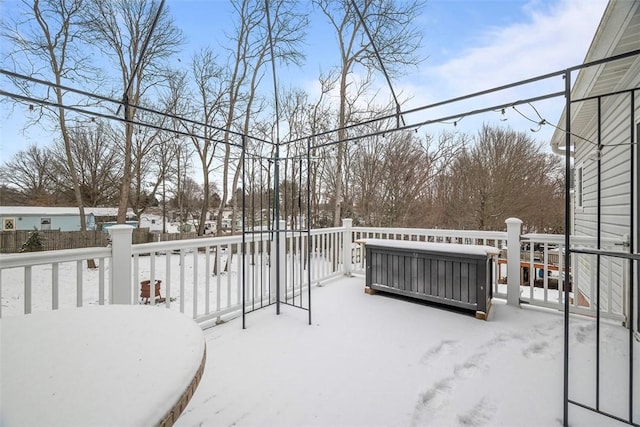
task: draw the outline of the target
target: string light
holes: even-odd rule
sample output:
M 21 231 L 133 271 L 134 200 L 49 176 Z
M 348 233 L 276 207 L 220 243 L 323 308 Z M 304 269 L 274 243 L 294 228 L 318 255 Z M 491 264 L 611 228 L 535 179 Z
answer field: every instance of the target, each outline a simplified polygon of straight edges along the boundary
M 513 105 L 512 107 L 517 113 L 530 122 L 534 123 L 539 127 L 536 129 L 529 129 L 533 132 L 538 132 L 543 125 L 549 125 L 554 128 L 562 132 L 567 133 L 567 131 L 549 122 L 541 116 L 537 109 L 531 103 L 527 103 L 536 113 L 539 119 L 539 120 L 532 119 L 523 113 Z M 594 142 L 588 139 L 576 134 L 571 131 L 570 135 L 576 138 L 580 139 L 593 145 L 597 147 L 599 145 Z

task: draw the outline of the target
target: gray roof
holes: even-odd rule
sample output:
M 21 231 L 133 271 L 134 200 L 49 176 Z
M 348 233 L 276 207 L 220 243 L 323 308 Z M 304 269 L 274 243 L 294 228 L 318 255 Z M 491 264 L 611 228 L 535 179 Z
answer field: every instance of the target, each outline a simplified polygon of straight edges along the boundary
M 49 215 L 53 216 L 64 215 L 78 215 L 79 211 L 77 207 L 57 207 L 35 206 L 0 206 L 0 216 L 41 215 Z M 93 215 L 97 217 L 110 216 L 117 216 L 118 208 L 92 207 L 85 207 L 85 215 Z M 129 209 L 128 214 L 129 215 L 133 214 Z

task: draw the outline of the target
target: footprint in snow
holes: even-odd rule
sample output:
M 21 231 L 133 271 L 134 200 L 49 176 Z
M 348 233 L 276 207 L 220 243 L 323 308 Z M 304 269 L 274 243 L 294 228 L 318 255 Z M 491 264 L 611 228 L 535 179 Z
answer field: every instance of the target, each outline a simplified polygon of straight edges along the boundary
M 532 333 L 545 336 L 551 335 L 556 336 L 561 335 L 564 331 L 564 326 L 556 321 L 552 321 L 554 322 L 549 322 L 536 325 L 532 326 Z
M 596 327 L 595 323 L 587 323 L 589 324 L 584 324 L 577 327 L 575 334 L 576 340 L 580 343 L 585 343 L 587 340 L 592 341 L 595 336 L 594 332 Z
M 432 359 L 441 355 L 450 355 L 457 346 L 458 342 L 454 340 L 443 340 L 437 345 L 429 349 L 421 358 L 420 363 L 424 364 L 428 364 Z
M 483 397 L 480 401 L 473 406 L 470 410 L 465 413 L 458 416 L 459 425 L 471 427 L 478 427 L 488 425 L 493 417 L 496 409 L 495 405 L 487 401 L 486 397 Z
M 496 335 L 491 339 L 484 344 L 479 347 L 483 348 L 487 348 L 502 347 L 507 344 L 513 341 L 523 341 L 526 339 L 523 333 L 519 332 L 504 332 Z
M 549 342 L 544 341 L 540 342 L 534 342 L 529 345 L 522 350 L 522 354 L 529 359 L 530 357 L 542 355 L 548 352 L 549 346 Z
M 454 373 L 455 377 L 460 378 L 469 378 L 473 376 L 482 366 L 484 360 L 486 356 L 486 353 L 477 353 L 468 358 L 464 363 L 455 365 L 454 368 Z
M 414 412 L 412 423 L 412 426 L 424 425 L 433 415 L 437 411 L 446 405 L 449 399 L 448 396 L 451 389 L 454 378 L 450 377 L 442 380 L 436 383 L 429 389 L 419 395 Z

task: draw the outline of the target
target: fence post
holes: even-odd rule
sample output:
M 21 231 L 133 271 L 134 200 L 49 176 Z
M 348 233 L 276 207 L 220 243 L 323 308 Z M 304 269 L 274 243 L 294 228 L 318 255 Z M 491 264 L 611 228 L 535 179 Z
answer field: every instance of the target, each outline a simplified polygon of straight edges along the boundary
M 132 304 L 132 297 L 133 293 L 132 286 L 132 268 L 131 264 L 133 227 L 128 225 L 122 225 L 109 226 L 108 231 L 111 237 L 111 250 L 112 248 L 109 300 L 110 304 Z
M 517 218 L 509 218 L 505 221 L 507 225 L 507 304 L 519 307 L 520 303 L 520 238 L 522 221 Z
M 343 246 L 342 250 L 343 254 L 343 273 L 347 276 L 351 276 L 352 266 L 352 227 L 353 219 L 342 219 L 344 231 L 343 232 Z

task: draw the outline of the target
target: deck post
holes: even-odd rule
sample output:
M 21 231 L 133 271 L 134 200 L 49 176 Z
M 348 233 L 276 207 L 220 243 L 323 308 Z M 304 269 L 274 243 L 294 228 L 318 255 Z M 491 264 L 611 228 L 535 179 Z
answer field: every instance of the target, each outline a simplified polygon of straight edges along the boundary
M 131 262 L 132 250 L 132 240 L 133 226 L 120 224 L 109 227 L 108 231 L 111 237 L 111 247 L 112 251 L 111 264 L 111 270 L 109 288 L 109 304 L 132 304 L 133 300 L 132 273 L 132 266 Z
M 344 230 L 343 235 L 343 273 L 347 276 L 351 276 L 352 270 L 352 227 L 353 219 L 343 219 L 343 226 Z
M 507 225 L 507 304 L 519 307 L 520 303 L 520 237 L 522 220 L 515 218 L 509 218 L 505 221 Z

